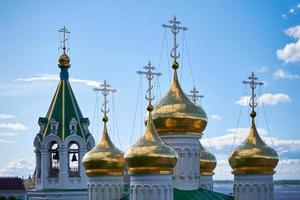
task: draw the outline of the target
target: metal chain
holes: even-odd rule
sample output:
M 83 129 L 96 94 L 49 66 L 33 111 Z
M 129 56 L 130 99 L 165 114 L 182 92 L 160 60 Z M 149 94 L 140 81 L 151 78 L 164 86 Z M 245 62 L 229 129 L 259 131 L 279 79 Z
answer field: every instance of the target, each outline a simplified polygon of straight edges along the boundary
M 235 133 L 233 140 L 233 142 L 231 146 L 230 153 L 232 152 L 235 141 L 237 136 L 237 132 L 239 125 L 242 112 L 243 108 L 244 101 L 246 97 L 246 84 L 244 87 L 243 97 L 239 112 L 239 115 L 236 128 Z
M 140 76 L 138 91 L 136 104 L 135 109 L 133 123 L 132 129 L 130 137 L 130 146 L 132 143 L 133 135 L 135 128 L 136 119 L 138 107 L 140 95 L 141 95 L 141 86 L 142 76 Z

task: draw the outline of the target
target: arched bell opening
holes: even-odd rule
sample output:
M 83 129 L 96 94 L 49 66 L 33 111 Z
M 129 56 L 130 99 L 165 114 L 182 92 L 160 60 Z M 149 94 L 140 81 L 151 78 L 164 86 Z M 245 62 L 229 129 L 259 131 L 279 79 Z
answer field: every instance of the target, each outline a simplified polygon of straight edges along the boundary
M 59 173 L 59 146 L 57 142 L 52 142 L 50 146 L 49 152 L 50 154 L 50 164 L 49 177 L 58 177 Z
M 78 144 L 74 142 L 70 142 L 69 147 L 68 156 L 68 160 L 69 176 L 72 177 L 80 176 L 79 164 L 80 160 L 79 155 L 79 146 Z

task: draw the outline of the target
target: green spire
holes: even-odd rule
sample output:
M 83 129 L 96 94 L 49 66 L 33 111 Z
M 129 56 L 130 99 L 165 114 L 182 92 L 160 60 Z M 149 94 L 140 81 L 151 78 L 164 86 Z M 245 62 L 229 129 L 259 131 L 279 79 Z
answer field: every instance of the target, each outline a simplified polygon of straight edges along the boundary
M 60 80 L 53 98 L 46 116 L 45 118 L 40 118 L 40 123 L 45 123 L 45 127 L 41 134 L 42 138 L 44 138 L 50 134 L 54 134 L 61 138 L 62 141 L 71 134 L 75 134 L 81 137 L 85 140 L 89 134 L 87 127 L 89 123 L 88 118 L 84 118 L 79 107 L 71 87 L 68 80 Z

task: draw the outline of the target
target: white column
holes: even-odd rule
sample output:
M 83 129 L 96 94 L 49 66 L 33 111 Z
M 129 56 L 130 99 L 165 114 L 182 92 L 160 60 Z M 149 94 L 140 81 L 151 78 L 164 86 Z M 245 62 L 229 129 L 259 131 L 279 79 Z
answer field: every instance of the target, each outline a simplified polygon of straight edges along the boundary
M 42 149 L 41 152 L 41 181 L 40 188 L 38 189 L 43 189 L 47 188 L 47 182 L 49 166 L 50 163 L 49 158 L 49 153 L 48 149 Z
M 88 199 L 91 200 L 108 200 L 121 199 L 123 194 L 123 176 L 89 176 L 91 177 L 87 177 L 88 185 Z
M 173 200 L 172 174 L 165 174 L 163 175 L 131 175 L 130 179 L 130 200 Z
M 200 152 L 200 148 L 199 137 L 195 136 L 183 135 L 166 135 L 161 137 L 166 143 L 175 149 L 178 154 L 178 159 L 176 165 L 174 169 L 173 182 L 174 187 L 179 189 L 186 190 L 193 190 L 199 188 L 200 168 L 199 163 Z
M 202 187 L 209 190 L 213 190 L 213 176 L 211 175 L 200 175 L 200 187 Z
M 66 146 L 62 145 L 59 149 L 59 184 L 65 188 L 67 189 L 71 189 L 69 188 L 70 184 L 68 182 L 69 175 L 68 172 L 69 159 L 68 154 L 68 148 Z
M 274 190 L 273 183 L 273 175 L 263 175 L 256 174 L 258 175 L 235 175 L 234 178 L 234 183 L 233 187 L 234 199 L 237 200 L 273 200 L 273 194 Z
M 87 149 L 85 148 L 80 147 L 79 152 L 79 156 L 78 161 L 79 165 L 78 168 L 79 166 L 80 179 L 82 188 L 86 188 L 87 182 L 87 177 L 86 172 L 84 168 L 82 163 L 82 159 L 85 154 L 87 151 Z
M 33 151 L 35 152 L 36 164 L 35 170 L 36 176 L 36 187 L 38 188 L 40 187 L 40 183 L 41 177 L 39 177 L 39 175 L 41 171 L 41 154 L 40 150 L 36 149 Z

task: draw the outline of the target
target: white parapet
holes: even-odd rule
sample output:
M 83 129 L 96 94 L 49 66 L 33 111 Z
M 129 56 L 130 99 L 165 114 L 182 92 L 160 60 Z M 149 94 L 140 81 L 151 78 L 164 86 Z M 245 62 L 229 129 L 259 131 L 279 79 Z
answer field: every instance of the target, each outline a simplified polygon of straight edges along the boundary
M 164 141 L 169 145 L 175 149 L 178 155 L 177 163 L 174 169 L 173 182 L 174 187 L 179 189 L 186 190 L 193 190 L 199 188 L 200 168 L 199 164 L 200 148 L 199 137 L 195 136 L 183 135 L 164 135 L 166 136 L 161 136 Z
M 234 183 L 233 187 L 234 199 L 237 200 L 273 200 L 274 187 L 273 184 L 273 175 L 261 175 L 255 174 L 257 175 L 235 175 L 234 178 Z
M 173 200 L 172 174 L 165 174 L 163 175 L 131 175 L 130 179 L 130 199 L 133 200 Z
M 211 175 L 200 175 L 200 187 L 204 188 L 208 190 L 213 190 L 213 176 Z
M 88 195 L 88 200 L 110 200 L 121 199 L 123 194 L 123 176 L 95 176 L 91 177 L 88 177 L 88 189 L 87 187 Z

